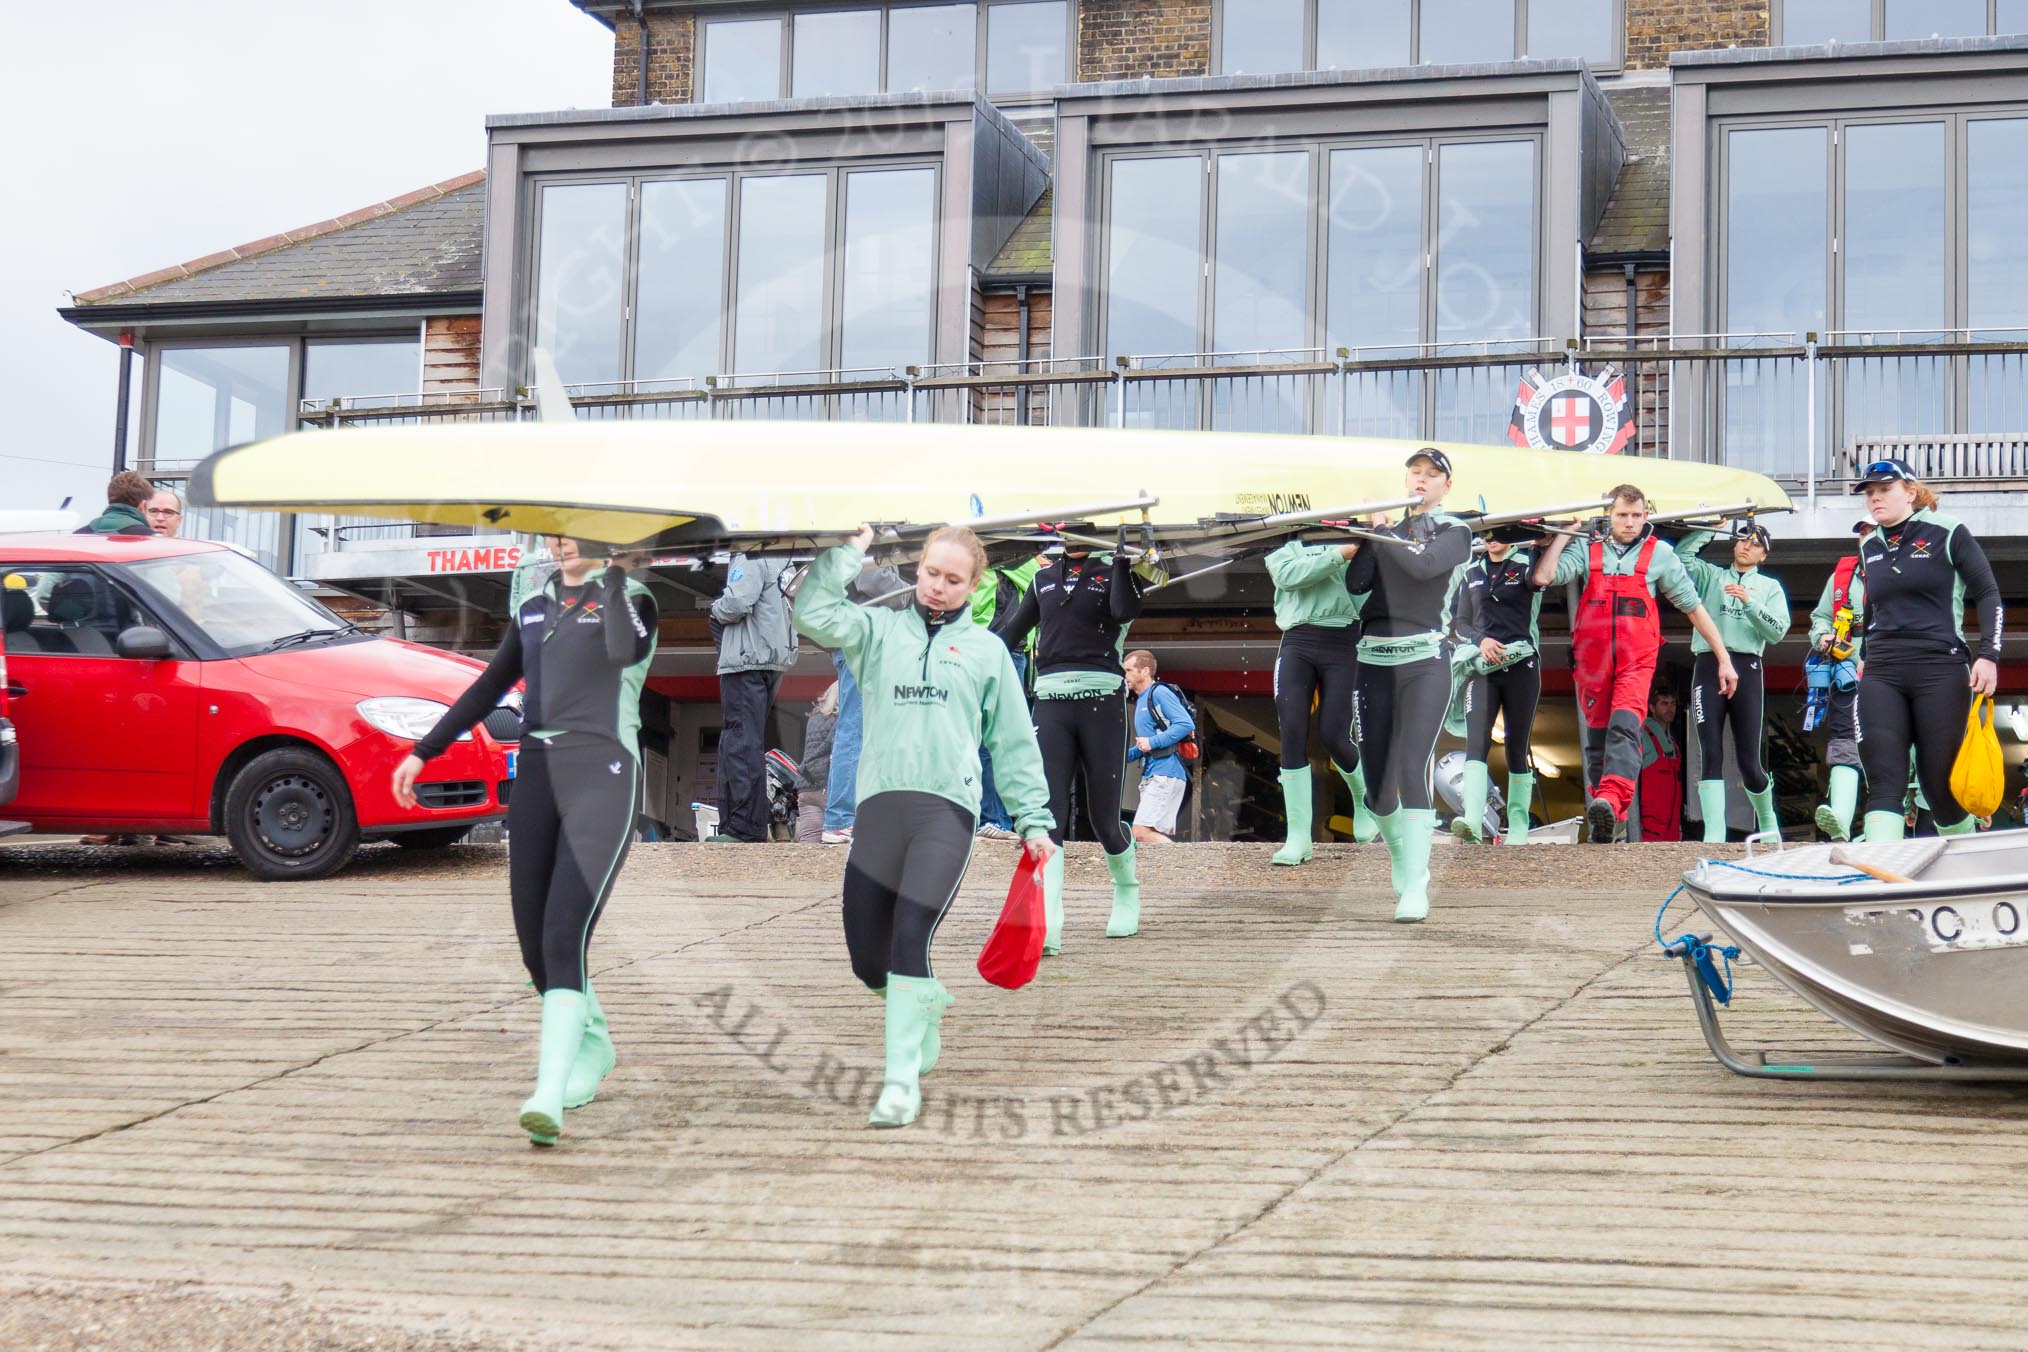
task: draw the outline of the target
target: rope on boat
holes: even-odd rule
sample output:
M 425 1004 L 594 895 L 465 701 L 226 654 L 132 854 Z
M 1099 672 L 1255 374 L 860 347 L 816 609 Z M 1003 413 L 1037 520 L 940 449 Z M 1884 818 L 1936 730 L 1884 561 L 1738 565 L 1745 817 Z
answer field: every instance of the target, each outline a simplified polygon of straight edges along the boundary
M 1662 937 L 1662 920 L 1669 907 L 1687 888 L 1687 884 L 1679 884 L 1664 901 L 1657 913 L 1654 930 L 1656 941 L 1670 954 L 1686 953 L 1694 965 L 1704 986 L 1721 1005 L 1729 1005 L 1732 993 L 1732 961 L 1741 955 L 1737 945 L 1711 945 L 1688 931 L 1672 942 Z M 1761 877 L 1842 885 L 1867 881 L 1870 875 L 1855 871 L 1844 877 L 1784 873 L 1754 868 L 1730 861 L 1704 860 L 1706 866 L 1722 867 Z M 1725 963 L 1722 977 L 1713 959 L 1714 954 Z
M 1665 900 L 1657 913 L 1654 930 L 1657 942 L 1670 954 L 1687 953 L 1705 987 L 1720 1004 L 1728 1006 L 1732 995 L 1732 961 L 1741 955 L 1736 945 L 1713 946 L 1692 932 L 1685 932 L 1672 942 L 1662 937 L 1662 920 L 1667 910 L 1677 897 L 1687 889 L 1687 884 L 1680 884 Z M 1721 977 L 1713 958 L 1714 953 L 1724 961 L 1725 969 Z

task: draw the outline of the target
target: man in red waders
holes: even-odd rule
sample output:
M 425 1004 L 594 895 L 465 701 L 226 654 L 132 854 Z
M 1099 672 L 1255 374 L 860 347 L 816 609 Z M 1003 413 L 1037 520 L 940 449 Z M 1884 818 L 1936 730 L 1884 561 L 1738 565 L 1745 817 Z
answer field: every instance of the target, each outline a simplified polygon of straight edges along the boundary
M 1647 520 L 1649 509 L 1643 490 L 1626 483 L 1612 490 L 1609 534 L 1593 539 L 1585 552 L 1565 553 L 1568 536 L 1557 534 L 1536 563 L 1535 580 L 1539 586 L 1586 584 L 1573 621 L 1572 665 L 1579 710 L 1587 729 L 1587 826 L 1592 843 L 1610 843 L 1628 814 L 1641 765 L 1640 735 L 1662 641 L 1658 598 L 1665 597 L 1685 614 L 1717 659 L 1721 692 L 1729 697 L 1738 684 L 1735 668 L 1691 578 L 1673 549 L 1662 547 Z
M 1674 723 L 1678 710 L 1678 697 L 1674 689 L 1665 684 L 1656 686 L 1650 700 L 1651 712 L 1642 725 L 1639 788 L 1641 842 L 1673 842 L 1682 840 L 1681 810 L 1684 798 L 1681 749 L 1674 736 Z

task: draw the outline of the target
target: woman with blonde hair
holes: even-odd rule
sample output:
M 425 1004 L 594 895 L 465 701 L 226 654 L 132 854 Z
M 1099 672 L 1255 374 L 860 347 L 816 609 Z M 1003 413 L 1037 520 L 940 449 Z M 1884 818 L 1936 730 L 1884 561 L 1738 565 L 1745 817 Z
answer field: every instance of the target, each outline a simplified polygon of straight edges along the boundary
M 972 619 L 969 598 L 987 563 L 979 537 L 963 527 L 942 527 L 929 536 L 917 571 L 912 604 L 902 611 L 862 607 L 848 600 L 847 587 L 863 567 L 874 533 L 864 526 L 850 542 L 828 551 L 814 562 L 794 598 L 793 624 L 800 633 L 842 654 L 862 690 L 864 731 L 857 771 L 857 816 L 844 880 L 843 921 L 853 972 L 885 1002 L 885 1075 L 868 1125 L 899 1128 L 915 1120 L 921 1105 L 919 1078 L 938 1061 L 941 1020 L 953 997 L 934 977 L 929 954 L 937 927 L 955 896 L 969 862 L 981 804 L 978 748 L 985 744 L 993 757 L 999 790 L 1030 855 L 1045 863 L 1053 853 L 1049 794 L 1023 688 L 1006 646 Z
M 1984 552 L 1963 522 L 1939 512 L 1937 497 L 1902 460 L 1883 460 L 1868 464 L 1852 491 L 1863 494 L 1876 528 L 1861 546 L 1859 570 L 1865 586 L 1867 636 L 1857 701 L 1860 753 L 1868 785 L 1865 838 L 1872 841 L 1903 838 L 1902 799 L 1911 749 L 1921 790 L 1931 806 L 1940 835 L 1970 834 L 1976 823 L 1950 791 L 1950 770 L 1962 741 L 1972 694 L 1994 694 L 2004 621 L 2001 592 Z M 1979 635 L 1976 650 L 1968 644 L 1963 627 L 1964 602 L 1971 599 Z

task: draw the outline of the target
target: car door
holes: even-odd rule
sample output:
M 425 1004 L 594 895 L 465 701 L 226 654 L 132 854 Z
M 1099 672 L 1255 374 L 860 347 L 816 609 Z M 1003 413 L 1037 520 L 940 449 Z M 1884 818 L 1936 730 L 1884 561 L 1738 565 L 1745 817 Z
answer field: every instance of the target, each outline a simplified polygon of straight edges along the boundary
M 200 666 L 179 649 L 171 660 L 145 661 L 118 657 L 115 644 L 122 629 L 155 621 L 133 594 L 104 572 L 87 564 L 9 565 L 3 570 L 33 604 L 30 614 L 9 614 L 6 638 L 9 715 L 15 723 L 21 756 L 20 787 L 10 812 L 41 824 L 77 821 L 185 822 L 208 815 L 198 800 L 194 766 Z

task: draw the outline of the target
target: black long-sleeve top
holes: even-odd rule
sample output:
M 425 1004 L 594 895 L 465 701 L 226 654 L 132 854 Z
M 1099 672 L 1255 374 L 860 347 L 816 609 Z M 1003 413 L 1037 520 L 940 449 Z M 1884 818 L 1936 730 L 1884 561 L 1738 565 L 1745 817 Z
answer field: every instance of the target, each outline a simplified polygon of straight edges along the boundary
M 608 568 L 601 582 L 562 586 L 560 573 L 546 588 L 525 598 L 487 667 L 413 750 L 424 762 L 444 753 L 455 739 L 485 717 L 519 680 L 525 680 L 523 724 L 530 734 L 591 733 L 631 746 L 639 725 L 639 688 L 655 643 L 659 615 L 651 593 L 616 566 Z
M 1984 552 L 1963 522 L 1930 510 L 1918 510 L 1899 525 L 1876 529 L 1860 548 L 1860 571 L 1865 583 L 1866 631 L 1865 657 L 1869 664 L 1940 657 L 1964 660 L 1971 656 L 1962 628 L 1967 597 L 1972 601 L 1979 641 L 1976 657 L 1999 661 L 2005 617 L 2001 591 Z
M 1452 599 L 1462 569 L 1471 559 L 1472 532 L 1460 519 L 1443 513 L 1414 513 L 1384 532 L 1410 542 L 1407 546 L 1365 541 L 1346 569 L 1345 586 L 1352 595 L 1369 594 L 1360 612 L 1367 641 L 1448 632 Z
M 1473 560 L 1465 569 L 1456 603 L 1455 630 L 1459 637 L 1473 644 L 1489 637 L 1505 646 L 1523 642 L 1539 646 L 1538 618 L 1543 590 L 1533 583 L 1533 552 L 1517 548 L 1499 562 L 1487 556 Z
M 1144 588 L 1129 562 L 1113 555 L 1090 554 L 1077 561 L 1065 556 L 1036 574 L 1018 604 L 994 623 L 991 631 L 1017 653 L 1032 629 L 1041 628 L 1036 652 L 1037 672 L 1042 675 L 1071 671 L 1091 671 L 1123 676 L 1121 651 L 1127 626 L 1142 613 Z

